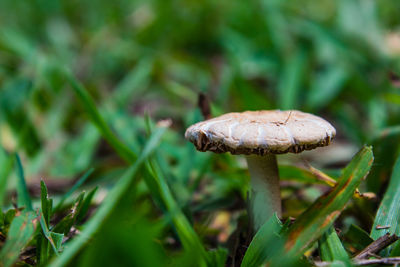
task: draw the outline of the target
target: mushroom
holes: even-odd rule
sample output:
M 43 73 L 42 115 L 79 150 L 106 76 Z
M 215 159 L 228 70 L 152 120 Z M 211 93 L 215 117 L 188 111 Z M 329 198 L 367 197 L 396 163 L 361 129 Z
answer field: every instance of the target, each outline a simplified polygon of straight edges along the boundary
M 336 133 L 335 128 L 327 121 L 317 116 L 299 111 L 265 110 L 267 111 L 248 111 L 240 113 L 228 113 L 218 117 L 197 123 L 189 127 L 185 133 L 185 138 L 192 142 L 199 151 L 211 151 L 217 153 L 229 152 L 233 154 L 245 154 L 250 175 L 250 200 L 248 206 L 250 219 L 256 232 L 275 212 L 280 218 L 282 214 L 279 181 L 279 177 L 276 154 L 293 153 L 299 153 L 303 151 L 329 145 Z

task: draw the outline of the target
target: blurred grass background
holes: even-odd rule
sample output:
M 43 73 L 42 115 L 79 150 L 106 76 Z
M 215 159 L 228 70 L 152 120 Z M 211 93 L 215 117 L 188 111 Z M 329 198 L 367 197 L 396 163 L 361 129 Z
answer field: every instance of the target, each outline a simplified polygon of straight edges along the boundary
M 400 145 L 400 2 L 393 0 L 283 1 L 279 0 L 221 1 L 168 0 L 134 1 L 53 1 L 33 0 L 27 1 L 1 0 L 0 5 L 0 153 L 1 190 L 8 192 L 3 201 L 5 211 L 15 202 L 16 173 L 11 173 L 7 181 L 9 155 L 17 151 L 21 158 L 30 194 L 37 199 L 40 191 L 39 179 L 43 178 L 52 197 L 59 200 L 85 171 L 95 168 L 81 189 L 90 190 L 99 185 L 92 212 L 122 175 L 127 165 L 105 140 L 86 112 L 84 104 L 78 99 L 64 73 L 69 69 L 94 99 L 98 110 L 117 137 L 136 154 L 140 154 L 152 128 L 161 120 L 169 119 L 173 123 L 165 133 L 154 157 L 174 198 L 208 249 L 232 246 L 233 232 L 243 224 L 248 178 L 246 167 L 241 157 L 198 152 L 183 137 L 186 127 L 204 118 L 197 105 L 199 93 L 209 98 L 213 117 L 226 112 L 263 109 L 298 109 L 319 115 L 329 120 L 337 129 L 338 137 L 331 147 L 306 153 L 302 157 L 337 178 L 339 171 L 363 144 L 373 145 L 375 160 L 372 170 L 361 190 L 375 193 L 378 198 L 354 200 L 337 223 L 346 230 L 353 222 L 370 232 L 377 207 L 388 183 Z M 132 196 L 127 195 L 103 226 L 100 237 L 74 260 L 83 266 L 133 263 L 139 266 L 188 265 L 193 254 L 183 252 L 168 210 L 163 209 L 151 188 L 140 179 L 134 187 Z M 280 157 L 284 203 L 284 217 L 297 216 L 326 188 L 298 175 L 300 171 L 287 166 L 300 163 L 300 156 Z M 142 179 L 147 175 L 143 170 L 139 172 Z

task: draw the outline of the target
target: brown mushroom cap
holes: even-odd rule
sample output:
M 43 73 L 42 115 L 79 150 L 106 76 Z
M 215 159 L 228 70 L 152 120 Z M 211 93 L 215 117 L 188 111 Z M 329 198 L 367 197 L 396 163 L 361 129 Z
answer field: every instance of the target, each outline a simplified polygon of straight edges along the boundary
M 186 130 L 185 138 L 192 142 L 199 151 L 211 151 L 217 153 L 229 152 L 233 154 L 251 154 L 264 155 L 269 153 L 274 154 L 280 154 L 290 152 L 297 153 L 323 146 L 327 146 L 334 137 L 336 133 L 335 128 L 327 121 L 317 116 L 299 111 L 294 110 L 290 111 L 271 110 L 267 111 L 248 111 L 240 113 L 230 113 L 208 120 L 194 124 Z

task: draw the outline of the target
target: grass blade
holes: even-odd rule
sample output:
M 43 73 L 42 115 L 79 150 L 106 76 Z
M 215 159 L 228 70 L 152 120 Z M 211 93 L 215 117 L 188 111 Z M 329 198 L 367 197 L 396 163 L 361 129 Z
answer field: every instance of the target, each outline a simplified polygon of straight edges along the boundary
M 117 86 L 114 90 L 114 92 L 112 96 L 112 100 L 117 103 L 119 107 L 125 107 L 130 98 L 131 100 L 134 96 L 139 94 L 145 90 L 149 82 L 150 75 L 152 70 L 152 60 L 148 59 L 144 59 L 135 66 L 135 68 L 129 72 Z
M 350 199 L 362 180 L 368 173 L 371 167 L 373 160 L 372 147 L 365 147 L 356 154 L 352 160 L 343 171 L 343 173 L 336 186 L 328 193 L 318 198 L 295 222 L 289 229 L 287 232 L 287 237 L 288 239 L 285 248 L 290 253 L 300 255 L 328 229 L 344 208 L 346 204 Z
M 123 195 L 131 186 L 134 183 L 136 175 L 142 165 L 148 157 L 154 150 L 157 146 L 162 136 L 166 129 L 164 128 L 159 128 L 151 137 L 147 143 L 142 153 L 135 163 L 130 167 L 118 181 L 111 191 L 110 191 L 105 200 L 91 219 L 84 226 L 80 235 L 76 237 L 71 242 L 62 254 L 52 262 L 48 266 L 57 267 L 65 266 L 80 251 L 90 238 L 95 234 L 102 224 L 102 223 L 113 210 L 120 200 Z
M 173 196 L 165 179 L 156 164 L 153 161 L 153 165 L 149 164 L 146 164 L 146 170 L 148 175 L 144 175 L 146 184 L 150 189 L 151 196 L 162 205 L 161 209 L 166 209 L 171 216 L 180 239 L 185 248 L 190 250 L 197 249 L 207 259 L 207 254 L 199 238 L 187 219 L 180 209 Z M 75 79 L 70 73 L 67 73 L 68 79 L 81 101 L 84 105 L 92 121 L 98 128 L 102 135 L 123 159 L 130 163 L 134 162 L 137 156 L 130 148 L 120 141 L 117 138 L 105 122 L 105 121 L 99 112 L 98 112 L 93 100 L 87 92 Z
M 52 232 L 62 233 L 66 235 L 68 234 L 73 226 L 76 222 L 79 213 L 83 205 L 84 198 L 85 196 L 85 192 L 81 192 L 75 200 L 71 208 L 71 212 L 68 214 L 52 228 Z
M 278 87 L 279 99 L 279 107 L 283 109 L 295 109 L 298 105 L 299 93 L 301 85 L 302 74 L 306 65 L 305 62 L 306 59 L 305 52 L 299 49 L 296 54 L 290 57 L 284 67 L 283 73 Z
M 91 168 L 82 175 L 79 179 L 62 197 L 56 207 L 55 210 L 59 210 L 59 209 L 68 197 L 72 195 L 75 190 L 77 190 L 87 179 L 93 172 L 94 170 L 95 169 Z
M 56 246 L 48 227 L 52 214 L 52 209 L 53 203 L 52 199 L 49 199 L 48 194 L 48 190 L 43 180 L 42 179 L 40 183 L 41 189 L 41 204 L 40 223 L 42 231 L 39 234 L 37 238 L 37 260 L 40 265 L 44 265 L 47 262 L 51 255 L 51 251 L 50 246 L 56 255 L 58 255 L 58 249 L 57 251 Z
M 44 215 L 42 213 L 40 219 L 40 224 L 44 235 L 48 241 L 51 245 L 55 254 L 58 255 L 58 250 L 57 250 L 55 241 L 53 240 L 53 236 L 49 230 L 46 223 L 44 219 Z M 59 235 L 65 236 L 62 234 L 56 233 Z
M 104 138 L 105 138 L 122 158 L 128 162 L 136 160 L 137 156 L 134 152 L 121 142 L 108 126 L 104 119 L 98 111 L 94 101 L 87 91 L 83 87 L 73 76 L 70 72 L 66 71 L 65 73 L 68 80 L 71 86 L 77 95 L 79 99 L 83 104 L 90 119 L 99 130 Z
M 343 261 L 348 262 L 350 261 L 349 257 L 342 244 L 334 228 L 330 227 L 323 235 L 319 240 L 318 242 L 320 253 L 321 259 L 324 261 L 330 261 L 328 262 L 337 261 Z
M 181 210 L 179 206 L 172 195 L 165 177 L 166 170 L 161 168 L 160 159 L 159 155 L 157 153 L 154 159 L 149 160 L 146 166 L 148 169 L 148 175 L 144 176 L 146 183 L 150 190 L 155 201 L 160 205 L 162 209 L 167 210 L 172 219 L 175 228 L 184 248 L 188 251 L 201 254 L 205 258 L 209 265 L 212 264 L 212 256 L 205 251 L 200 239 Z M 152 124 L 149 116 L 146 116 L 146 129 L 149 135 L 152 131 Z
M 95 188 L 90 191 L 83 201 L 82 206 L 78 215 L 76 219 L 76 222 L 79 223 L 82 221 L 87 214 L 88 210 L 89 212 L 90 205 L 95 194 L 98 189 L 98 186 L 95 187 Z
M 400 126 L 398 125 L 394 126 L 391 126 L 383 129 L 374 134 L 371 139 L 372 142 L 378 140 L 386 138 L 400 135 Z
M 33 211 L 33 209 L 30 197 L 26 183 L 24 175 L 24 173 L 21 161 L 17 153 L 16 156 L 16 160 L 18 179 L 17 184 L 18 204 L 20 206 L 25 206 L 26 210 L 29 211 Z
M 151 169 L 151 172 L 147 175 L 144 176 L 146 183 L 148 186 L 154 199 L 160 204 L 162 209 L 167 210 L 169 215 L 171 218 L 181 242 L 184 248 L 188 251 L 199 253 L 204 257 L 207 261 L 210 260 L 202 244 L 200 239 L 187 219 L 176 202 L 172 195 L 168 185 L 165 179 L 157 161 L 152 159 L 146 166 Z
M 381 203 L 376 215 L 373 226 L 371 232 L 371 237 L 376 240 L 378 238 L 386 234 L 386 233 L 395 234 L 399 235 L 400 233 L 400 190 L 400 155 L 397 159 L 393 168 L 392 175 L 386 192 Z M 384 253 L 385 255 L 389 255 L 389 250 L 385 248 Z M 386 229 L 382 229 L 378 226 L 382 226 Z
M 48 197 L 48 191 L 46 186 L 43 180 L 42 179 L 40 183 L 41 187 L 41 208 L 45 222 L 47 223 L 45 224 L 49 224 L 50 219 L 52 214 L 51 215 L 52 209 L 52 202 Z
M 5 194 L 6 194 L 7 184 L 8 178 L 13 169 L 14 163 L 14 156 L 8 155 L 0 148 L 0 167 L 1 165 L 0 172 L 0 206 L 3 206 Z
M 317 74 L 315 79 L 311 86 L 307 100 L 307 104 L 310 108 L 314 109 L 318 109 L 325 106 L 328 102 L 335 98 L 340 92 L 342 90 L 343 86 L 342 86 L 346 79 L 348 74 L 345 69 L 341 66 L 336 66 L 334 65 L 319 74 Z
M 348 243 L 347 244 L 352 250 L 356 250 L 360 251 L 366 247 L 371 243 L 374 241 L 369 235 L 368 233 L 361 228 L 356 225 L 352 224 L 351 224 L 348 231 L 347 231 L 344 236 L 344 240 Z
M 2 248 L 0 255 L 0 263 L 2 263 L 2 266 L 7 267 L 12 266 L 16 262 L 21 251 L 28 243 L 34 235 L 36 222 L 35 215 L 33 212 L 24 212 L 19 216 L 15 217 L 12 222 L 9 230 L 6 242 Z
M 393 257 L 400 256 L 400 242 L 398 241 L 397 241 L 392 245 L 393 247 L 393 248 L 390 253 L 390 256 Z
M 261 266 L 272 253 L 274 253 L 273 248 L 279 238 L 279 233 L 282 229 L 282 225 L 278 217 L 274 214 L 259 230 L 254 237 L 247 250 L 244 256 L 241 266 L 242 267 Z

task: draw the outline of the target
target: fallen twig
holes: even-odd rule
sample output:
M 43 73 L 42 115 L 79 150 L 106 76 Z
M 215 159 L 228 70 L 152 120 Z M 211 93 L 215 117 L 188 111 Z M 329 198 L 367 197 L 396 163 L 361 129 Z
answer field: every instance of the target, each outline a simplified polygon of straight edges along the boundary
M 372 259 L 367 259 L 355 260 L 353 261 L 355 265 L 361 266 L 377 264 L 394 265 L 400 264 L 400 257 L 386 257 L 388 258 Z
M 388 258 L 370 259 L 355 259 L 353 260 L 353 264 L 357 266 L 362 266 L 379 264 L 384 265 L 396 265 L 400 264 L 400 257 L 386 257 Z M 318 267 L 324 267 L 331 266 L 333 262 L 318 261 L 313 263 L 315 264 L 314 265 Z
M 364 249 L 358 254 L 354 257 L 354 261 L 355 260 L 367 259 L 372 254 L 376 254 L 380 251 L 385 248 L 399 239 L 399 238 L 396 234 L 391 235 L 388 233 L 373 242 Z

